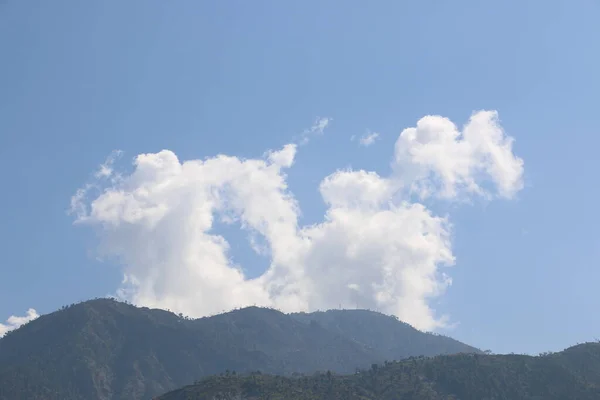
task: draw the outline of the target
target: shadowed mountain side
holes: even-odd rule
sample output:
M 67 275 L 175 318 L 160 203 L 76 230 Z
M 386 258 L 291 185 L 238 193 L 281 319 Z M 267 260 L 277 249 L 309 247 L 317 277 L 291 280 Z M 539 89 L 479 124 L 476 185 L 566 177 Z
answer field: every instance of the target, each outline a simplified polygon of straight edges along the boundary
M 589 343 L 570 348 L 562 352 L 543 356 L 463 354 L 438 356 L 433 358 L 416 358 L 386 364 L 382 366 L 375 365 L 357 374 L 337 376 L 331 373 L 321 373 L 306 377 L 294 378 L 257 374 L 243 376 L 228 374 L 207 378 L 194 385 L 160 396 L 156 400 L 207 400 L 211 399 L 232 400 L 398 400 L 480 400 L 484 399 L 505 400 L 561 400 L 565 399 L 596 400 L 600 398 L 600 343 Z
M 476 349 L 448 338 L 419 332 L 392 318 L 368 311 L 355 310 L 289 315 L 270 309 L 252 307 L 194 320 L 183 318 L 168 311 L 138 307 L 108 299 L 98 299 L 70 306 L 39 318 L 8 334 L 0 340 L 0 399 L 26 398 L 31 399 L 146 399 L 188 384 L 201 377 L 220 373 L 227 370 L 240 372 L 259 371 L 277 374 L 307 373 L 329 370 L 344 373 L 401 355 L 432 355 L 440 353 L 472 352 Z M 417 350 L 411 353 L 411 345 Z
M 480 352 L 480 350 L 460 343 L 449 337 L 433 334 L 426 334 L 401 321 L 394 317 L 366 310 L 330 310 L 325 312 L 303 313 L 290 314 L 295 318 L 306 323 L 314 321 L 321 325 L 327 330 L 349 338 L 368 347 L 372 351 L 376 353 L 381 360 L 398 360 L 417 355 L 424 355 L 428 356 L 446 354 Z

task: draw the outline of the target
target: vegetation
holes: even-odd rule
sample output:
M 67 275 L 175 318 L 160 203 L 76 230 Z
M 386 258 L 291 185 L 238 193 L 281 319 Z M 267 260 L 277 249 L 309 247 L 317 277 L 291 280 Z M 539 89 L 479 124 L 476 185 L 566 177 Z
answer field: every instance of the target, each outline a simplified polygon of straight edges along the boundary
M 328 372 L 306 377 L 286 377 L 266 375 L 255 373 L 242 376 L 232 373 L 207 378 L 191 386 L 160 396 L 157 400 L 260 400 L 400 400 L 550 400 L 559 399 L 596 400 L 600 398 L 600 343 L 589 343 L 568 349 L 564 352 L 535 357 L 520 355 L 497 355 L 463 354 L 430 358 L 413 358 L 399 362 L 386 363 L 382 367 L 375 364 L 368 370 L 351 375 L 339 376 Z
M 227 370 L 243 373 L 259 370 L 263 372 L 290 376 L 294 374 L 328 370 L 338 373 L 353 373 L 356 367 L 365 368 L 374 363 L 411 356 L 444 354 L 479 351 L 474 348 L 446 337 L 423 333 L 393 318 L 374 312 L 358 310 L 340 310 L 309 314 L 284 314 L 275 310 L 252 307 L 210 317 L 194 320 L 162 310 L 140 308 L 108 299 L 97 299 L 63 308 L 54 313 L 43 316 L 0 339 L 0 399 L 88 400 L 93 399 L 147 399 L 188 384 L 201 377 L 218 374 Z

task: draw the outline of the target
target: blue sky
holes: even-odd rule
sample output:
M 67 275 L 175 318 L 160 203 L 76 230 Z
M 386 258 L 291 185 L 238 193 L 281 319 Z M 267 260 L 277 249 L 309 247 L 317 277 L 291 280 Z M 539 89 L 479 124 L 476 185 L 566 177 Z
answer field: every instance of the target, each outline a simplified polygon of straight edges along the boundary
M 92 228 L 73 225 L 74 217 L 66 215 L 72 195 L 87 183 L 112 150 L 121 149 L 120 167 L 131 171 L 130 161 L 138 154 L 171 150 L 181 161 L 203 159 L 221 154 L 254 160 L 293 141 L 319 118 L 331 118 L 326 130 L 298 148 L 293 166 L 285 171 L 287 182 L 301 209 L 300 225 L 321 222 L 327 209 L 319 191 L 319 182 L 340 168 L 364 169 L 388 176 L 398 135 L 426 115 L 442 115 L 462 127 L 477 110 L 496 110 L 506 134 L 514 138 L 513 153 L 524 160 L 524 188 L 511 200 L 459 202 L 432 201 L 426 204 L 436 215 L 449 215 L 455 266 L 443 269 L 453 280 L 451 287 L 429 303 L 436 313 L 449 315 L 459 325 L 441 331 L 473 345 L 499 352 L 536 352 L 559 349 L 600 336 L 600 322 L 597 318 L 600 244 L 599 217 L 597 97 L 600 90 L 599 5 L 596 1 L 462 2 L 257 1 L 203 2 L 132 1 L 128 2 L 10 1 L 0 2 L 0 172 L 4 190 L 0 199 L 0 246 L 3 257 L 0 273 L 0 320 L 25 313 L 29 307 L 45 314 L 69 303 L 116 292 L 124 273 L 116 261 L 95 258 L 102 234 Z M 268 264 L 268 257 L 254 254 L 241 230 L 218 223 L 213 228 L 231 243 L 231 256 L 252 276 L 260 275 Z M 350 139 L 371 131 L 381 136 L 367 148 Z

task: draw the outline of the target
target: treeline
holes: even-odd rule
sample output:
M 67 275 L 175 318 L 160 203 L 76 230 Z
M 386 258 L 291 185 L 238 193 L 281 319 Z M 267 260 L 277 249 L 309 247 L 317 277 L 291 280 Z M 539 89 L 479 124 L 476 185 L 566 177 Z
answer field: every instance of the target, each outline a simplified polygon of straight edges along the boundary
M 542 356 L 465 354 L 431 357 L 414 357 L 398 362 L 387 362 L 382 365 L 374 364 L 367 370 L 358 370 L 354 375 L 337 375 L 329 371 L 308 376 L 285 377 L 265 375 L 259 372 L 243 375 L 229 372 L 201 380 L 192 385 L 157 398 L 161 400 L 255 399 L 284 400 L 389 400 L 551 400 L 567 399 L 594 400 L 600 399 L 600 343 L 586 343 L 555 354 L 547 353 Z

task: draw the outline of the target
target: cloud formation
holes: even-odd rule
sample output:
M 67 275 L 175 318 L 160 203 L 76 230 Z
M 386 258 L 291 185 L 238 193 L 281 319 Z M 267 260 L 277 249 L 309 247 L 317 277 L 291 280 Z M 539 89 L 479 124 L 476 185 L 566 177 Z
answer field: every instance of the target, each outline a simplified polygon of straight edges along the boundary
M 422 198 L 433 196 L 451 199 L 461 195 L 482 195 L 489 198 L 494 196 L 506 198 L 511 198 L 523 188 L 523 160 L 513 154 L 512 147 L 514 139 L 505 135 L 499 123 L 497 111 L 482 111 L 473 114 L 461 132 L 449 119 L 438 116 L 427 116 L 419 120 L 416 127 L 406 129 L 402 132 L 395 145 L 395 155 L 393 165 L 398 177 Z M 482 183 L 491 184 L 495 189 L 495 193 L 483 188 Z
M 358 141 L 361 146 L 367 147 L 373 144 L 380 137 L 379 133 L 373 132 L 367 132 L 367 133 L 359 137 L 358 136 Z M 351 140 L 353 141 L 357 139 L 357 137 L 352 135 Z
M 318 189 L 328 208 L 321 223 L 304 227 L 298 224 L 299 207 L 286 182 L 285 170 L 293 165 L 298 146 L 290 143 L 279 150 L 266 152 L 262 159 L 244 159 L 221 155 L 209 159 L 182 161 L 170 150 L 136 156 L 132 174 L 103 173 L 73 196 L 71 207 L 77 223 L 95 227 L 100 234 L 99 251 L 113 257 L 122 265 L 124 278 L 117 295 L 138 304 L 166 308 L 192 316 L 201 316 L 252 304 L 275 307 L 287 311 L 312 310 L 342 307 L 375 309 L 395 315 L 421 329 L 431 330 L 446 324 L 447 316 L 438 316 L 429 304 L 430 300 L 443 294 L 452 281 L 443 268 L 455 263 L 450 240 L 450 223 L 446 217 L 436 216 L 423 203 L 412 201 L 415 195 L 423 201 L 432 196 L 451 200 L 474 196 L 512 198 L 522 187 L 523 161 L 512 153 L 512 141 L 501 129 L 495 112 L 482 111 L 474 114 L 461 132 L 447 119 L 437 116 L 426 116 L 400 134 L 395 146 L 391 174 L 387 177 L 365 170 L 339 170 L 324 178 Z M 232 263 L 227 240 L 214 231 L 215 219 L 231 223 L 238 222 L 251 238 L 262 237 L 267 245 L 268 262 L 262 275 L 252 279 L 246 277 L 241 267 Z M 308 132 L 321 132 L 329 123 L 319 119 Z
M 14 330 L 18 328 L 22 325 L 27 323 L 39 317 L 39 316 L 35 309 L 29 308 L 25 316 L 19 317 L 14 315 L 9 317 L 4 324 L 0 322 L 0 337 L 4 336 L 8 332 Z
M 298 140 L 299 144 L 302 145 L 307 144 L 311 137 L 317 135 L 322 135 L 326 129 L 332 121 L 332 118 L 326 117 L 318 117 L 310 128 L 303 131 Z

